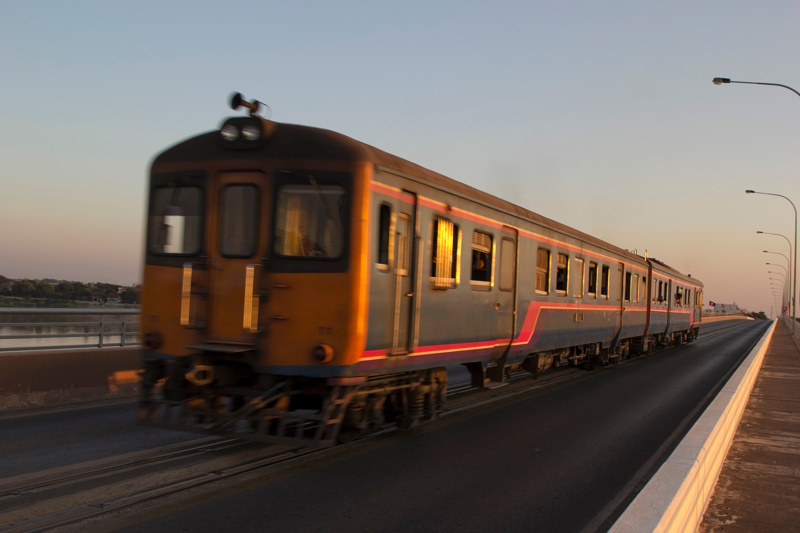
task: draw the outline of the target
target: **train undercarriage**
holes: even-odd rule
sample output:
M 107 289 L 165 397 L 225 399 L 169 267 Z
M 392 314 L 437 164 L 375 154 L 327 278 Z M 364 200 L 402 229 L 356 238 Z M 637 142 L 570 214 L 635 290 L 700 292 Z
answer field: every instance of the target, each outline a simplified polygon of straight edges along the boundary
M 180 365 L 173 361 L 170 369 L 152 367 L 145 369 L 138 419 L 144 425 L 214 434 L 272 443 L 314 447 L 326 447 L 361 436 L 391 424 L 406 428 L 437 418 L 443 410 L 447 388 L 447 374 L 445 368 L 440 368 L 374 377 L 347 377 L 320 379 L 273 376 L 261 376 L 259 386 L 221 386 L 215 382 L 196 386 L 184 378 L 192 372 L 181 374 Z
M 407 429 L 438 417 L 444 411 L 447 388 L 447 372 L 445 367 L 380 376 L 363 376 L 320 379 L 255 374 L 249 366 L 207 361 L 201 357 L 164 361 L 148 361 L 143 372 L 142 393 L 138 418 L 143 425 L 186 430 L 266 442 L 311 447 L 325 447 L 360 437 L 391 425 Z M 531 354 L 521 364 L 502 368 L 500 372 L 491 372 L 479 363 L 467 364 L 473 387 L 491 387 L 491 381 L 504 381 L 514 369 L 521 367 L 535 378 L 547 371 L 566 366 L 579 366 L 589 369 L 615 364 L 630 357 L 692 341 L 697 337 L 697 329 L 683 332 L 617 341 L 613 348 L 597 343 Z
M 542 352 L 531 354 L 522 362 L 521 367 L 536 377 L 548 370 L 565 366 L 582 366 L 589 369 L 616 364 L 631 357 L 642 355 L 657 350 L 693 341 L 697 338 L 698 327 L 690 330 L 672 333 L 626 339 L 619 341 L 612 347 L 603 347 L 601 343 L 595 343 L 571 347 L 553 351 Z

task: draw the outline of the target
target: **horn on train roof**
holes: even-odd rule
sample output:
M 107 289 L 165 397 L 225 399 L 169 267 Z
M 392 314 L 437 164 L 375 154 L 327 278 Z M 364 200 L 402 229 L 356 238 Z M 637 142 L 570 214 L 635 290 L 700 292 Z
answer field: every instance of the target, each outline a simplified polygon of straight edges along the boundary
M 241 107 L 245 107 L 250 110 L 250 115 L 253 116 L 257 115 L 258 111 L 262 106 L 269 107 L 257 100 L 254 100 L 251 102 L 246 101 L 243 95 L 238 92 L 232 94 L 230 101 L 230 106 L 233 110 L 237 110 Z

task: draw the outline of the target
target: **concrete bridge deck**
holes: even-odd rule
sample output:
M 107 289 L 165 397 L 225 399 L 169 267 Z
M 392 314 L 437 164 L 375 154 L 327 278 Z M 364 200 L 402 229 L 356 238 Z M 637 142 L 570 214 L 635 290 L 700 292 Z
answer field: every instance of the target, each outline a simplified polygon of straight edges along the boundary
M 779 321 L 774 332 L 748 402 L 699 529 L 704 532 L 715 531 L 780 532 L 797 531 L 800 526 L 800 351 L 787 326 Z

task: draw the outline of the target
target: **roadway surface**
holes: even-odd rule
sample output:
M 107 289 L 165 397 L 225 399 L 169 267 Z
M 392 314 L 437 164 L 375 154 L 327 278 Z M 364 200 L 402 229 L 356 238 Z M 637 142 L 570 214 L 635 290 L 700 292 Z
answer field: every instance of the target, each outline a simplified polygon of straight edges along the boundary
M 74 410 L 44 413 L 35 415 L 4 418 L 0 414 L 0 479 L 47 470 L 192 440 L 198 437 L 194 434 L 136 426 L 136 404 L 125 403 Z
M 674 447 L 724 381 L 770 324 L 766 321 L 735 321 L 703 325 L 698 341 L 596 372 L 579 372 L 566 381 L 506 401 L 450 417 L 401 436 L 372 439 L 349 454 L 331 455 L 329 460 L 253 472 L 163 498 L 74 526 L 71 530 L 176 531 L 330 531 L 537 530 L 605 530 Z M 197 436 L 134 426 L 135 408 L 129 405 L 0 420 L 0 476 L 10 476 L 193 439 Z

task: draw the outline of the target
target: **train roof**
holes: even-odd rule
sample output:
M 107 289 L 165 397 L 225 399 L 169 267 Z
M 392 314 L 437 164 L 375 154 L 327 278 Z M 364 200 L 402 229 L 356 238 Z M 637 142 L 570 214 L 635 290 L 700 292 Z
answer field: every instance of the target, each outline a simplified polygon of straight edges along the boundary
M 703 287 L 703 283 L 693 277 L 689 274 L 683 274 L 660 260 L 653 258 L 648 258 L 649 261 L 655 264 L 654 269 L 663 272 L 665 272 L 671 276 L 702 288 Z
M 401 174 L 419 182 L 463 197 L 502 211 L 521 219 L 532 221 L 568 236 L 580 239 L 625 257 L 632 262 L 644 263 L 646 259 L 641 256 L 478 189 L 433 171 L 402 158 L 337 132 L 321 128 L 274 122 L 261 119 L 270 132 L 268 141 L 258 150 L 241 150 L 236 152 L 238 158 L 258 158 L 271 157 L 282 160 L 297 159 L 318 159 L 334 161 L 369 161 L 380 169 Z M 220 130 L 214 130 L 188 139 L 165 150 L 154 158 L 153 164 L 191 160 L 210 160 L 230 157 L 232 151 L 220 141 Z M 661 262 L 656 261 L 677 277 L 687 278 L 699 284 L 697 280 L 684 275 Z

